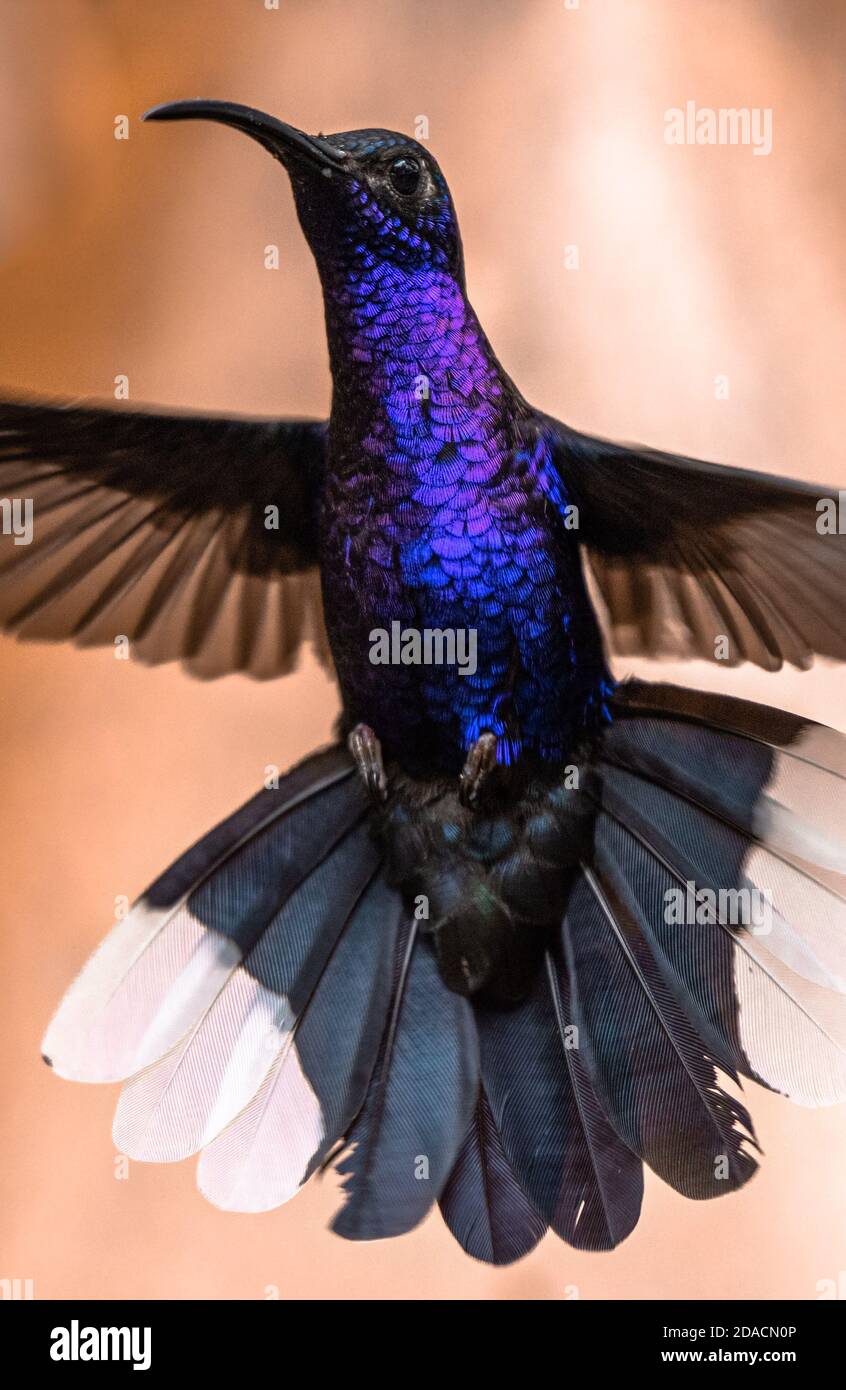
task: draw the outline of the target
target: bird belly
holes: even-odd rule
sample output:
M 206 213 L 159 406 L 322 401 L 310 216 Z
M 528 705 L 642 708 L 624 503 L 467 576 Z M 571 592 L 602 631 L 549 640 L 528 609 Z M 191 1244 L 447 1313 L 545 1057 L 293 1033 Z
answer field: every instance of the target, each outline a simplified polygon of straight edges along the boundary
M 549 538 L 525 517 L 486 513 L 476 503 L 471 517 L 454 508 L 449 531 L 427 518 L 421 526 L 405 529 L 371 504 L 368 518 L 344 525 L 337 510 L 324 534 L 323 566 L 325 615 L 349 724 L 365 722 L 377 732 L 387 756 L 411 766 L 457 771 L 469 747 L 485 729 L 498 734 L 500 760 L 509 763 L 525 751 L 544 760 L 563 761 L 574 738 L 568 713 L 581 673 L 576 649 L 579 626 L 569 613 L 570 576 Z

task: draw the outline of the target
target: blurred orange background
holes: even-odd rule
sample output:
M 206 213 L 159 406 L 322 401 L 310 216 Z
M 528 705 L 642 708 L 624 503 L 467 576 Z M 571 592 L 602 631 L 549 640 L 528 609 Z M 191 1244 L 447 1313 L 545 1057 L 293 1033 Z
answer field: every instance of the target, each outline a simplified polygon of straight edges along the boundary
M 232 411 L 325 414 L 330 392 L 318 285 L 282 170 L 257 147 L 214 126 L 142 127 L 136 117 L 151 103 L 200 95 L 253 103 L 314 132 L 379 125 L 411 132 L 422 115 L 462 216 L 471 297 L 504 363 L 528 398 L 584 429 L 820 481 L 828 490 L 846 482 L 842 445 L 846 336 L 844 128 L 846 11 L 839 0 L 569 0 L 282 0 L 277 9 L 261 0 L 0 0 L 0 389 L 64 396 L 111 396 L 115 375 L 128 375 L 132 400 Z M 466 1258 L 436 1216 L 402 1240 L 347 1245 L 324 1229 L 338 1197 L 332 1176 L 267 1216 L 236 1216 L 211 1209 L 194 1190 L 192 1165 L 116 1168 L 109 1128 L 117 1091 L 62 1083 L 39 1062 L 39 1038 L 65 986 L 111 923 L 116 895 L 135 896 L 186 845 L 260 785 L 266 764 L 288 765 L 330 734 L 336 691 L 311 659 L 288 681 L 260 686 L 238 676 L 204 686 L 172 667 L 153 670 L 100 653 L 19 644 L 0 641 L 3 896 L 0 941 L 0 1277 L 33 1278 L 35 1297 L 424 1299 L 815 1298 L 846 1279 L 845 1112 L 802 1110 L 754 1088 L 751 1101 L 766 1162 L 747 1190 L 714 1203 L 690 1204 L 648 1176 L 644 1215 L 634 1235 L 613 1255 L 579 1255 L 551 1237 L 520 1265 L 496 1272 Z M 663 666 L 665 678 L 734 691 L 846 727 L 843 672 L 820 664 L 809 674 Z M 671 147 L 664 142 L 664 111 L 685 105 L 772 108 L 773 153 L 760 158 L 748 147 Z M 279 244 L 280 269 L 265 269 L 264 247 Z M 117 116 L 129 116 L 129 139 L 113 138 Z

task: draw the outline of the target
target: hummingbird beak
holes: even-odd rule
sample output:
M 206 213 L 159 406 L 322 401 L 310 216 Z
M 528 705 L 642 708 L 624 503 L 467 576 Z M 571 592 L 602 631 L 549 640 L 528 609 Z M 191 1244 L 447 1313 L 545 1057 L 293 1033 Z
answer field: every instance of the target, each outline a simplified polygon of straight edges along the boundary
M 156 106 L 144 113 L 142 120 L 163 121 L 194 119 L 203 119 L 215 121 L 242 131 L 262 145 L 288 168 L 305 165 L 314 168 L 327 177 L 347 169 L 346 155 L 323 138 L 310 136 L 276 118 L 244 105 L 222 101 L 197 99 L 178 101 Z

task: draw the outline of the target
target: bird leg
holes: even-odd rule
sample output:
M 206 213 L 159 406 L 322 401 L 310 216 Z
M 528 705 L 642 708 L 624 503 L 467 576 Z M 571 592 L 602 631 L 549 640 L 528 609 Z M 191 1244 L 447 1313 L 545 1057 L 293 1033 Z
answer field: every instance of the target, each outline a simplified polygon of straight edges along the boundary
M 363 723 L 359 723 L 350 732 L 347 739 L 347 746 L 355 761 L 358 770 L 370 795 L 377 801 L 383 802 L 387 799 L 388 786 L 383 760 L 380 742 L 371 727 Z
M 497 735 L 490 731 L 484 731 L 468 750 L 459 783 L 459 796 L 462 804 L 471 808 L 476 808 L 483 793 L 497 767 Z

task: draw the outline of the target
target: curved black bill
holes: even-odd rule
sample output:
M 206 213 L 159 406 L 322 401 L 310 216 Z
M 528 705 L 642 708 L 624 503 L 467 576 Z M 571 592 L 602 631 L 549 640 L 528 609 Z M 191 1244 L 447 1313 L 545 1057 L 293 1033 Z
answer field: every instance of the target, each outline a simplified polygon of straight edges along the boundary
M 142 120 L 167 121 L 189 119 L 203 119 L 215 121 L 239 130 L 256 140 L 284 163 L 297 162 L 310 164 L 324 172 L 340 171 L 346 168 L 344 153 L 321 137 L 313 137 L 269 115 L 244 105 L 215 100 L 196 99 L 172 102 L 153 107 L 143 115 Z

